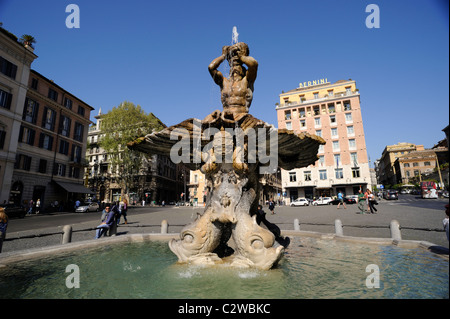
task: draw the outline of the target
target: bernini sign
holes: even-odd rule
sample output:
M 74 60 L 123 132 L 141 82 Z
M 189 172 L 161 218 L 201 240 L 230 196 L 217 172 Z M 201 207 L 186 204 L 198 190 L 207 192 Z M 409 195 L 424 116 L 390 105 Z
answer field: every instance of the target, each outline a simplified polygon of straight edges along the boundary
M 302 82 L 304 83 L 299 83 L 299 88 L 303 88 L 316 85 L 329 83 L 327 79 L 327 78 L 323 79 L 320 79 L 312 81 Z

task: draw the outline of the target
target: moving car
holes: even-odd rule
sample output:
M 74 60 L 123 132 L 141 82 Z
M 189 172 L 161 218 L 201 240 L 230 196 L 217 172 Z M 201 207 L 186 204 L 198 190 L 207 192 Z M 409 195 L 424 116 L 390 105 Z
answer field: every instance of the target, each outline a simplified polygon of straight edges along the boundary
M 305 198 L 297 198 L 297 199 L 292 202 L 291 202 L 290 206 L 309 206 L 309 201 Z
M 391 199 L 394 200 L 398 200 L 398 193 L 395 191 L 386 191 L 385 193 L 384 191 L 383 197 L 384 199 L 391 200 Z
M 5 210 L 5 212 L 9 218 L 15 217 L 24 218 L 26 214 L 26 209 L 22 205 L 12 204 L 2 204 L 0 207 L 3 207 Z
M 96 202 L 89 202 L 91 203 L 86 203 L 79 206 L 75 211 L 76 212 L 90 212 L 94 211 L 98 212 L 100 209 L 99 204 Z
M 313 201 L 312 204 L 313 205 L 315 206 L 320 205 L 331 205 L 332 201 L 332 198 L 328 197 L 321 197 L 318 199 Z

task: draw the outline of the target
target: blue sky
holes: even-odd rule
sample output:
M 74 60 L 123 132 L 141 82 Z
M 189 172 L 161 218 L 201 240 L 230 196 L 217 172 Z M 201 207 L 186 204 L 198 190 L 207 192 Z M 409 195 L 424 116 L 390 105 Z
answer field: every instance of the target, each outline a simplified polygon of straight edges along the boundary
M 148 112 L 152 112 L 167 125 L 173 125 L 192 117 L 201 118 L 221 107 L 219 89 L 212 81 L 207 70 L 208 63 L 221 54 L 222 46 L 231 44 L 232 26 L 237 26 L 239 40 L 250 45 L 250 55 L 259 61 L 258 77 L 255 83 L 254 99 L 250 111 L 254 116 L 272 124 L 277 124 L 275 106 L 281 92 L 295 89 L 300 82 L 324 78 L 331 82 L 350 78 L 355 80 L 361 95 L 361 104 L 368 154 L 372 162 L 380 157 L 385 146 L 401 142 L 423 144 L 427 149 L 446 136 L 441 130 L 449 124 L 449 20 L 448 1 L 428 0 L 348 0 L 288 1 L 242 0 L 238 1 L 192 0 L 151 1 L 35 0 L 0 0 L 0 20 L 5 28 L 19 37 L 23 34 L 31 34 L 36 38 L 35 53 L 39 56 L 31 67 L 95 108 L 92 116 L 97 115 L 99 107 L 104 112 L 126 100 L 140 105 Z M 366 5 L 376 3 L 380 10 L 380 29 L 366 28 Z M 66 28 L 66 6 L 73 3 L 80 7 L 80 28 Z

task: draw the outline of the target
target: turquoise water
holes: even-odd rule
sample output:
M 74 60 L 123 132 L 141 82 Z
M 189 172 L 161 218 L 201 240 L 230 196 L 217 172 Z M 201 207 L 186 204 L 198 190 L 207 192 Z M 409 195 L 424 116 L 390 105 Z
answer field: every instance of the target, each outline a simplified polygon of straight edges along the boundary
M 403 298 L 449 298 L 449 275 L 448 260 L 421 249 L 405 249 L 392 246 L 362 245 L 310 238 L 293 238 L 283 258 L 275 268 L 268 271 L 253 269 L 237 269 L 222 265 L 210 267 L 181 264 L 176 263 L 177 258 L 169 249 L 166 242 L 124 243 L 31 261 L 22 262 L 0 269 L 0 298 L 200 298 L 216 298 L 220 299 L 233 298 L 289 298 L 375 298 L 380 299 Z M 79 288 L 67 288 L 66 283 L 67 277 L 73 275 L 72 271 L 66 272 L 67 265 L 77 265 L 79 270 Z M 379 288 L 367 288 L 366 283 L 367 277 L 376 274 L 366 268 L 370 265 L 377 265 L 379 272 Z

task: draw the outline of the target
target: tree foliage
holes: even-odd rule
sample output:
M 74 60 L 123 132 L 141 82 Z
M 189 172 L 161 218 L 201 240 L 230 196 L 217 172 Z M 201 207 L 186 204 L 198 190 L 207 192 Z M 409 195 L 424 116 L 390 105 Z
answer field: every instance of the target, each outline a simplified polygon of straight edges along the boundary
M 146 160 L 146 154 L 128 149 L 126 144 L 140 137 L 155 132 L 159 131 L 166 126 L 155 116 L 152 113 L 148 114 L 138 105 L 125 101 L 101 117 L 101 137 L 98 145 L 108 153 L 108 161 L 111 166 L 112 175 L 119 175 L 117 181 L 127 190 L 133 186 L 134 178 L 142 169 L 143 165 Z

